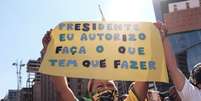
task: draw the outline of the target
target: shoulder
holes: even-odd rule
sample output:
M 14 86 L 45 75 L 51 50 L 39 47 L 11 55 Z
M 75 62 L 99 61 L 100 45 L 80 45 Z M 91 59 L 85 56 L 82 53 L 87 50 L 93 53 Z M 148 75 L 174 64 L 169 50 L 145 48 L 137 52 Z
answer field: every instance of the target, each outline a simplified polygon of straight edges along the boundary
M 200 97 L 201 93 L 201 92 L 198 88 L 193 85 L 186 79 L 185 78 L 185 83 L 183 88 L 180 92 L 179 90 L 178 93 L 182 99 L 188 99 Z

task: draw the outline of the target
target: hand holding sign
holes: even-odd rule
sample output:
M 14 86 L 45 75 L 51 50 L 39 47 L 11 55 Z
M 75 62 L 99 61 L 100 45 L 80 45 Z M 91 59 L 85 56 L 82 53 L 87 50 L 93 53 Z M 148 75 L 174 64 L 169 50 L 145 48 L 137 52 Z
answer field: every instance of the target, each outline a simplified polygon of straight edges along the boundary
M 164 56 L 162 44 L 160 37 L 160 33 L 156 27 L 152 23 L 144 22 L 139 23 L 119 22 L 62 22 L 52 31 L 51 36 L 51 40 L 48 46 L 45 56 L 41 65 L 40 71 L 47 74 L 72 77 L 88 78 L 103 79 L 123 80 L 146 81 L 160 81 L 167 82 L 167 69 L 166 71 Z

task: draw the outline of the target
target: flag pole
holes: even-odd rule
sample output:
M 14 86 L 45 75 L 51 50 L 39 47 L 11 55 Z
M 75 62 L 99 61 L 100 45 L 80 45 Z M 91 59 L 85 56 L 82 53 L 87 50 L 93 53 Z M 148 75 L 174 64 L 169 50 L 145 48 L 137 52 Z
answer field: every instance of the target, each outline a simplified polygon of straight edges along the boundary
M 105 18 L 101 8 L 100 4 L 98 5 L 99 9 L 100 12 L 102 17 L 102 21 L 105 21 Z

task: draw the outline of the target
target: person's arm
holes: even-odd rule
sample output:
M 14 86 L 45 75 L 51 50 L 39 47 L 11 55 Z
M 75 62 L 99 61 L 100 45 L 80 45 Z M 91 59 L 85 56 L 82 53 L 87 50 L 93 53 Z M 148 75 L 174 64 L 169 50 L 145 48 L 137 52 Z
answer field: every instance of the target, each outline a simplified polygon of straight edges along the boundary
M 76 101 L 76 96 L 75 98 L 74 94 L 70 88 L 69 88 L 66 78 L 64 77 L 51 76 L 52 81 L 56 89 L 57 93 L 59 93 L 60 96 L 58 96 L 62 98 L 59 98 L 59 101 Z M 51 39 L 50 35 L 52 30 L 51 28 L 49 31 L 48 30 L 42 40 L 43 46 L 43 48 L 41 52 L 42 53 L 41 55 L 42 60 L 43 58 L 43 57 L 47 49 L 47 47 Z
M 183 88 L 185 83 L 185 79 L 186 79 L 184 75 L 179 69 L 177 66 L 176 59 L 170 44 L 168 39 L 169 38 L 165 37 L 165 33 L 167 33 L 165 31 L 161 31 L 161 35 L 163 43 L 164 50 L 165 52 L 165 56 L 167 67 L 170 77 L 175 85 L 177 89 L 177 90 L 181 91 Z
M 52 80 L 57 92 L 59 93 L 61 97 L 61 101 L 77 101 L 77 99 L 72 91 L 69 87 L 67 81 L 65 77 L 62 77 L 52 76 Z

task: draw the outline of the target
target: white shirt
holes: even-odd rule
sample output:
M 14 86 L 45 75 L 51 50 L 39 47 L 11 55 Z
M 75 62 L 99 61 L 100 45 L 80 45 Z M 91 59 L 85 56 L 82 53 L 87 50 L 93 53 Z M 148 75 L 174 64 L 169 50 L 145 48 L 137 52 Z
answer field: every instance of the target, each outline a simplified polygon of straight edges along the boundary
M 178 93 L 180 96 L 182 100 L 183 101 L 201 101 L 201 90 L 196 87 L 193 85 L 186 79 L 185 82 L 184 86 L 182 90 L 183 91 L 178 91 Z

